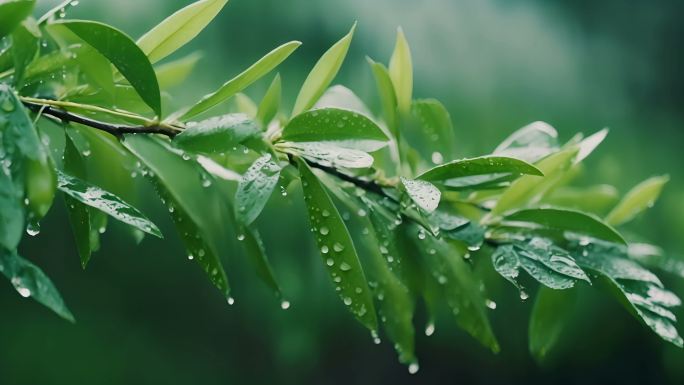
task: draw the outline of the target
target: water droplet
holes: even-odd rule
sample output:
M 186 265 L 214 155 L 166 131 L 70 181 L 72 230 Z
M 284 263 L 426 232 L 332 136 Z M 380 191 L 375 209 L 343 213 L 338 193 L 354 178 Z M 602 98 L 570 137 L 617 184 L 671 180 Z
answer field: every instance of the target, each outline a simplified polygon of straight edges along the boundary
M 366 212 L 364 209 L 359 209 L 357 212 L 358 216 L 363 217 L 365 217 L 367 213 Z
M 340 270 L 345 272 L 351 270 L 352 268 L 348 263 L 344 262 L 343 261 L 340 265 Z
M 324 209 L 321 214 L 324 217 L 328 217 L 330 216 L 330 212 L 328 210 Z
M 494 301 L 487 299 L 485 302 L 486 307 L 487 307 L 492 310 L 496 309 L 497 305 Z
M 281 309 L 285 310 L 289 309 L 290 305 L 290 302 L 285 300 L 284 299 L 281 303 Z
M 340 252 L 344 250 L 344 246 L 338 242 L 336 242 L 333 246 L 333 250 L 336 252 Z
M 321 235 L 325 235 L 324 236 L 328 234 L 329 233 L 329 229 L 327 227 L 323 226 L 324 227 L 321 227 L 319 231 Z
M 195 257 L 191 254 L 189 254 L 187 258 L 189 259 L 187 260 L 193 260 L 194 258 Z
M 228 305 L 233 305 L 235 302 L 234 298 L 232 297 L 228 297 L 227 300 Z
M 237 236 L 237 240 L 242 241 L 245 239 L 245 235 L 243 234 L 238 234 Z
M 434 323 L 431 322 L 427 324 L 425 328 L 425 334 L 426 336 L 430 336 L 434 334 L 435 328 L 435 327 Z
M 439 152 L 433 152 L 431 155 L 431 159 L 434 164 L 439 164 L 443 163 L 444 159 L 442 154 Z
M 420 230 L 418 234 L 418 238 L 422 240 L 426 238 L 426 235 L 424 231 Z
M 345 297 L 343 300 L 344 304 L 348 306 L 350 306 L 352 303 L 352 299 L 349 297 Z
M 381 343 L 381 339 L 380 339 L 378 334 L 376 330 L 371 330 L 371 337 L 373 340 L 374 344 L 378 345 L 379 344 Z
M 329 266 L 333 266 L 334 264 L 334 260 L 332 258 L 328 258 L 326 261 L 326 264 Z
M 521 290 L 520 293 L 520 299 L 524 301 L 528 299 L 529 298 L 529 294 L 523 290 Z
M 329 251 L 329 250 L 328 246 L 324 245 L 320 249 L 323 254 L 327 254 Z
M 414 374 L 418 372 L 419 371 L 419 367 L 418 363 L 414 363 L 416 362 L 409 364 L 408 370 L 410 374 Z
M 38 222 L 29 222 L 26 229 L 27 234 L 31 236 L 35 236 L 39 234 L 40 232 L 40 226 Z

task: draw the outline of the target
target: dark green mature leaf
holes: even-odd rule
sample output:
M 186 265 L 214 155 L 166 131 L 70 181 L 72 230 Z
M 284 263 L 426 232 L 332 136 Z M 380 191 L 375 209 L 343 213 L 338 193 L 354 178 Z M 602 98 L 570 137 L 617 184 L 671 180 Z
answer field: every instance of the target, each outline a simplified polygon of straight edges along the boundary
M 375 80 L 382 107 L 383 115 L 386 125 L 396 138 L 398 134 L 397 121 L 397 100 L 393 84 L 387 68 L 381 63 L 376 62 L 369 58 L 367 58 L 372 70 Z
M 512 158 L 493 156 L 482 157 L 452 161 L 435 167 L 421 174 L 416 178 L 428 181 L 445 183 L 447 186 L 451 184 L 458 185 L 461 178 L 483 175 L 495 175 L 498 179 L 502 175 L 520 175 L 525 174 L 530 175 L 543 176 L 542 171 L 530 164 L 520 160 Z
M 238 184 L 235 197 L 235 214 L 237 221 L 243 225 L 249 225 L 257 218 L 265 206 L 279 180 L 281 167 L 273 161 L 271 154 L 266 154 L 255 160 L 252 164 L 242 176 Z
M 494 155 L 513 157 L 529 162 L 535 162 L 558 150 L 558 134 L 556 130 L 545 122 L 537 121 L 523 127 L 516 131 L 503 141 L 494 151 Z
M 91 46 L 108 59 L 130 83 L 142 99 L 158 116 L 162 115 L 160 92 L 155 72 L 147 57 L 129 36 L 115 28 L 98 22 L 77 20 L 61 20 L 53 24 L 65 27 Z
M 259 104 L 256 119 L 261 123 L 262 127 L 266 127 L 274 118 L 277 114 L 281 104 L 282 88 L 280 74 L 276 74 L 270 86 Z
M 51 281 L 40 268 L 13 252 L 6 251 L 4 248 L 0 247 L 0 270 L 10 281 L 17 292 L 23 297 L 31 297 L 38 302 L 49 308 L 61 317 L 71 322 L 75 322 L 74 317 L 65 304 L 61 296 Z
M 202 31 L 221 10 L 229 0 L 199 0 L 179 10 L 164 20 L 137 40 L 137 44 L 148 57 L 151 63 L 155 63 L 177 50 L 190 41 Z
M 438 239 L 428 235 L 424 239 L 416 241 L 418 247 L 422 253 L 427 269 L 440 288 L 459 325 L 475 338 L 496 353 L 500 350 L 498 342 L 492 330 L 486 312 L 485 299 L 481 296 L 480 284 L 463 258 L 463 253 L 454 245 L 447 241 Z M 420 231 L 414 226 L 413 231 Z
M 91 228 L 90 213 L 87 206 L 66 193 L 64 196 L 67 207 L 67 212 L 74 236 L 82 267 L 85 268 L 90 259 L 93 247 L 91 245 Z M 64 171 L 82 180 L 86 179 L 86 168 L 80 153 L 74 144 L 69 133 L 72 130 L 67 130 L 67 135 L 65 135 L 65 144 L 63 160 L 64 167 Z
M 538 362 L 543 362 L 558 342 L 571 315 L 575 305 L 577 290 L 555 290 L 541 286 L 537 292 L 535 301 L 530 318 L 528 336 L 528 344 L 530 352 Z
M 328 87 L 338 72 L 345 58 L 357 24 L 355 22 L 349 33 L 336 43 L 322 55 L 305 80 L 298 94 L 291 116 L 296 116 L 312 107 Z
M 239 238 L 243 238 L 242 241 L 248 256 L 258 276 L 273 290 L 277 297 L 281 297 L 282 295 L 281 288 L 276 280 L 273 272 L 267 257 L 265 247 L 257 229 L 251 226 L 241 228 Z M 288 305 L 286 301 L 285 301 L 281 304 L 285 309 Z
M 298 166 L 303 187 L 304 195 L 317 245 L 338 293 L 343 302 L 360 322 L 372 331 L 377 331 L 377 320 L 371 294 L 355 248 L 346 226 L 333 202 L 321 183 L 306 163 L 298 158 Z
M 178 113 L 181 120 L 187 120 L 207 110 L 228 99 L 247 87 L 271 71 L 287 58 L 290 54 L 300 46 L 302 42 L 293 41 L 284 44 L 274 49 L 244 71 L 233 78 L 224 84 L 216 91 L 203 97 L 201 100 L 191 107 Z
M 314 163 L 324 166 L 335 168 L 368 168 L 372 166 L 373 162 L 373 157 L 362 151 L 347 148 L 323 142 L 280 142 L 275 145 L 279 150 L 296 156 L 300 156 Z
M 8 169 L 3 165 L 0 170 L 0 246 L 13 249 L 18 245 L 24 230 L 24 213 L 22 201 L 23 191 L 22 187 L 13 180 Z
M 389 74 L 393 84 L 397 100 L 398 110 L 403 113 L 408 114 L 411 108 L 413 84 L 413 72 L 411 54 L 409 45 L 400 26 L 397 31 L 396 43 L 389 64 Z
M 17 27 L 12 34 L 12 55 L 14 63 L 14 85 L 20 85 L 23 79 L 27 66 L 34 60 L 39 48 L 39 40 L 41 33 L 33 18 L 28 18 Z
M 676 317 L 668 308 L 681 305 L 681 300 L 673 293 L 665 289 L 659 279 L 652 273 L 633 261 L 627 259 L 626 249 L 620 245 L 598 242 L 593 242 L 586 245 L 578 244 L 573 251 L 574 257 L 583 268 L 591 270 L 602 277 L 608 288 L 633 315 L 639 319 L 663 339 L 679 347 L 683 347 L 684 343 L 675 327 Z
M 217 153 L 230 151 L 232 148 L 250 138 L 257 136 L 260 131 L 255 122 L 246 115 L 241 113 L 235 113 L 210 118 L 197 122 L 189 122 L 186 129 L 174 137 L 174 143 L 179 147 L 185 150 L 201 153 Z
M 58 189 L 68 195 L 86 205 L 97 209 L 120 221 L 147 233 L 161 238 L 162 234 L 155 224 L 148 219 L 136 209 L 116 196 L 96 186 L 70 175 L 60 172 L 58 175 Z
M 24 19 L 30 15 L 35 5 L 35 0 L 8 0 L 0 3 L 0 39 L 10 34 Z
M 669 180 L 669 176 L 659 176 L 650 178 L 642 182 L 630 190 L 612 211 L 606 216 L 606 222 L 614 226 L 618 226 L 631 220 L 642 211 L 652 206 L 658 198 L 664 186 Z
M 282 140 L 294 142 L 321 142 L 333 144 L 339 146 L 368 152 L 377 150 L 387 145 L 388 139 L 382 130 L 368 117 L 353 111 L 335 108 L 324 108 L 305 112 L 293 118 L 284 128 L 282 134 Z
M 578 280 L 590 281 L 586 274 L 577 264 L 567 251 L 556 246 L 551 242 L 542 238 L 533 238 L 527 242 L 517 242 L 500 246 L 492 255 L 492 260 L 495 270 L 521 290 L 521 296 L 525 296 L 523 288 L 518 282 L 520 268 L 524 269 L 527 273 L 545 286 L 555 289 L 567 289 L 573 287 Z
M 222 228 L 223 222 L 220 209 L 214 206 L 216 190 L 203 184 L 194 165 L 173 152 L 168 144 L 157 139 L 140 135 L 127 135 L 123 143 L 149 170 L 147 174 L 155 185 L 157 192 L 168 207 L 177 230 L 187 250 L 189 259 L 195 259 L 209 276 L 212 283 L 232 302 L 227 277 L 218 255 L 219 236 L 216 231 Z
M 517 211 L 505 217 L 503 221 L 510 222 L 524 222 L 541 226 L 548 229 L 567 231 L 613 242 L 626 244 L 624 238 L 613 228 L 596 217 L 577 211 L 565 209 L 543 208 L 536 208 Z
M 439 189 L 429 182 L 422 180 L 412 180 L 401 177 L 401 182 L 410 198 L 415 202 L 417 206 L 429 213 L 433 212 L 439 204 L 441 195 Z

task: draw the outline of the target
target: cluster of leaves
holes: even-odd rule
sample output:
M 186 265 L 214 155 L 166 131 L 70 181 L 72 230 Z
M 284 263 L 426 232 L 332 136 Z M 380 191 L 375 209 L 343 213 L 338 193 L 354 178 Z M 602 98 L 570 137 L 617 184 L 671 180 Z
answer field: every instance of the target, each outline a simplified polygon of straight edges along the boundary
M 630 243 L 615 229 L 654 203 L 668 177 L 654 177 L 633 188 L 618 204 L 615 189 L 604 185 L 586 188 L 567 187 L 583 161 L 605 138 L 607 130 L 560 144 L 555 129 L 539 121 L 514 132 L 488 156 L 444 162 L 457 157 L 454 131 L 447 109 L 435 99 L 414 99 L 410 48 L 400 29 L 388 67 L 368 58 L 382 109 L 376 117 L 350 89 L 332 83 L 343 62 L 354 34 L 354 27 L 319 59 L 302 85 L 290 115 L 281 108 L 281 79 L 277 74 L 259 104 L 239 92 L 272 71 L 301 44 L 295 40 L 278 47 L 195 104 L 166 115 L 167 90 L 189 74 L 197 60 L 197 54 L 155 65 L 196 36 L 226 4 L 227 0 L 200 0 L 176 12 L 136 41 L 115 28 L 98 22 L 65 19 L 68 1 L 36 20 L 31 16 L 34 0 L 1 0 L 0 13 L 0 269 L 22 296 L 35 299 L 69 320 L 74 319 L 52 282 L 38 267 L 18 255 L 17 248 L 23 233 L 37 234 L 39 222 L 52 205 L 56 191 L 62 192 L 83 268 L 89 261 L 110 216 L 130 226 L 138 242 L 146 234 L 161 237 L 159 229 L 131 204 L 133 178 L 140 174 L 150 181 L 170 213 L 190 259 L 197 263 L 231 304 L 230 285 L 220 257 L 227 233 L 233 233 L 260 277 L 281 298 L 281 289 L 271 268 L 255 222 L 279 184 L 283 195 L 301 185 L 314 238 L 339 299 L 378 342 L 380 324 L 411 372 L 418 368 L 414 350 L 414 312 L 422 304 L 430 316 L 424 332 L 433 334 L 435 310 L 444 303 L 459 326 L 495 352 L 500 349 L 486 312 L 496 304 L 489 299 L 476 267 L 488 265 L 516 287 L 526 300 L 529 285 L 539 286 L 530 323 L 530 346 L 534 354 L 543 357 L 562 333 L 566 309 L 576 285 L 590 285 L 610 291 L 638 319 L 665 340 L 682 347 L 671 308 L 681 303 L 644 264 L 656 259 L 664 266 L 654 246 Z M 207 112 L 232 97 L 237 101 L 237 113 L 210 117 Z

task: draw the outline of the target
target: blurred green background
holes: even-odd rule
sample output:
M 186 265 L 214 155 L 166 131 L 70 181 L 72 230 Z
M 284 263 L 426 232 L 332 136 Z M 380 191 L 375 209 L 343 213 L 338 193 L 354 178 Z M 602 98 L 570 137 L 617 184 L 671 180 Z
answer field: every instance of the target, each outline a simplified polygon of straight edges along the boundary
M 229 307 L 197 266 L 189 263 L 164 209 L 147 187 L 144 210 L 167 234 L 165 241 L 147 238 L 137 247 L 119 224 L 112 223 L 86 272 L 81 269 L 61 198 L 43 223 L 41 235 L 23 242 L 20 251 L 51 275 L 78 320 L 73 326 L 36 304 L 19 297 L 7 282 L 0 292 L 0 384 L 85 384 L 392 383 L 557 383 L 684 384 L 684 352 L 659 340 L 610 298 L 588 288 L 558 354 L 545 365 L 536 365 L 526 351 L 527 323 L 532 301 L 521 302 L 515 290 L 501 280 L 489 290 L 498 307 L 490 313 L 503 351 L 494 356 L 458 328 L 449 316 L 440 318 L 433 337 L 422 334 L 424 314 L 417 314 L 417 350 L 422 369 L 412 377 L 398 361 L 390 343 L 376 344 L 338 301 L 308 234 L 303 205 L 296 191 L 284 198 L 277 193 L 259 222 L 276 272 L 292 305 L 286 312 L 237 254 L 226 258 L 236 304 Z M 567 139 L 579 130 L 589 134 L 607 126 L 612 130 L 606 142 L 589 159 L 578 184 L 609 182 L 623 192 L 650 175 L 670 173 L 672 179 L 657 206 L 628 227 L 663 247 L 675 258 L 684 253 L 684 174 L 682 170 L 684 79 L 682 1 L 670 0 L 643 2 L 607 1 L 476 0 L 231 0 L 221 15 L 191 44 L 174 58 L 201 49 L 203 57 L 189 81 L 173 90 L 174 103 L 185 104 L 212 90 L 277 45 L 293 39 L 305 44 L 279 68 L 284 81 L 286 104 L 291 105 L 298 88 L 317 58 L 356 21 L 360 22 L 346 62 L 337 79 L 377 108 L 374 83 L 364 56 L 387 62 L 393 47 L 395 28 L 402 25 L 413 51 L 416 97 L 437 97 L 450 109 L 462 156 L 485 154 L 515 129 L 536 120 L 548 121 Z M 83 0 L 68 12 L 68 17 L 100 20 L 115 25 L 136 38 L 189 0 Z M 661 277 L 682 297 L 684 282 L 662 272 Z M 260 99 L 272 75 L 247 90 L 250 96 Z M 57 2 L 39 1 L 38 13 Z

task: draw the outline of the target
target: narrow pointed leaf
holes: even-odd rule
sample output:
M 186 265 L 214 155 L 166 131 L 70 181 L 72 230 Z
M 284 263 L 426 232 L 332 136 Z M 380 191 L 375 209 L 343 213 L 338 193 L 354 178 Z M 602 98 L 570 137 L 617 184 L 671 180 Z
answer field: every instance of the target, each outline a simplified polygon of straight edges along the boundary
M 324 262 L 339 295 L 343 302 L 359 321 L 372 331 L 377 331 L 377 319 L 375 313 L 375 309 L 369 288 L 355 248 L 346 226 L 333 202 L 321 183 L 306 163 L 298 158 L 298 167 L 301 177 L 305 200 L 317 244 Z
M 387 145 L 388 139 L 380 127 L 367 117 L 357 112 L 336 108 L 323 108 L 302 113 L 291 120 L 283 130 L 281 139 L 294 142 L 324 142 L 334 144 L 338 146 L 369 152 L 377 150 Z
M 558 133 L 553 127 L 544 122 L 537 121 L 523 127 L 516 131 L 503 141 L 494 151 L 495 155 L 511 157 L 523 160 L 529 162 L 535 162 L 558 150 Z
M 626 244 L 624 238 L 612 227 L 596 217 L 577 211 L 565 209 L 541 208 L 535 209 L 527 209 L 518 211 L 509 215 L 504 218 L 505 221 L 524 222 L 535 224 L 550 229 L 573 232 L 579 234 L 583 234 L 592 237 L 622 244 Z
M 179 10 L 164 20 L 137 40 L 137 44 L 148 57 L 151 63 L 155 63 L 172 53 L 183 46 L 190 41 L 202 31 L 224 7 L 228 0 L 199 0 Z
M 543 176 L 543 172 L 536 167 L 524 161 L 513 158 L 493 156 L 484 156 L 482 157 L 452 161 L 432 168 L 419 175 L 417 179 L 436 182 L 441 182 L 448 185 L 452 180 L 456 180 L 460 178 L 480 175 L 505 174 Z
M 239 181 L 235 197 L 235 216 L 239 223 L 246 226 L 252 223 L 259 215 L 265 206 L 279 180 L 281 167 L 272 160 L 271 154 L 267 154 L 255 160 L 252 164 L 242 176 Z
M 92 251 L 91 242 L 91 229 L 90 214 L 87 206 L 69 195 L 65 193 L 64 197 L 67 208 L 67 212 L 76 244 L 82 267 L 86 267 L 90 259 Z M 74 144 L 69 134 L 69 129 L 65 138 L 65 144 L 63 161 L 64 165 L 64 171 L 83 180 L 86 176 L 86 168 L 80 153 Z
M 310 72 L 303 84 L 297 97 L 291 116 L 295 117 L 313 106 L 333 80 L 340 68 L 345 58 L 356 27 L 356 22 L 347 35 L 346 35 L 323 54 Z
M 528 344 L 530 352 L 538 362 L 543 362 L 553 350 L 563 333 L 574 308 L 576 300 L 576 290 L 555 290 L 544 287 L 541 287 L 537 292 L 530 319 L 528 336 Z
M 395 137 L 397 136 L 397 100 L 393 84 L 387 68 L 381 63 L 376 62 L 369 58 L 367 58 L 372 70 L 375 80 L 382 108 L 384 120 L 388 127 Z
M 442 103 L 435 99 L 420 99 L 412 102 L 411 107 L 411 113 L 417 124 L 420 129 L 405 132 L 407 139 L 413 146 L 423 150 L 425 159 L 430 159 L 435 163 L 441 163 L 441 161 L 435 161 L 441 158 L 452 159 L 455 155 L 456 145 L 453 126 L 450 115 L 446 108 Z
M 261 123 L 262 127 L 266 127 L 273 119 L 277 114 L 280 107 L 282 90 L 281 79 L 280 74 L 276 74 L 272 82 L 260 103 L 258 107 L 258 111 L 256 115 L 258 121 Z
M 105 24 L 91 21 L 69 20 L 62 20 L 53 24 L 65 27 L 106 57 L 129 82 L 143 100 L 157 115 L 161 117 L 161 102 L 159 86 L 154 70 L 147 57 L 129 36 L 119 30 Z
M 409 113 L 411 108 L 413 85 L 413 69 L 410 49 L 401 27 L 397 31 L 395 47 L 389 63 L 389 74 L 393 84 L 396 95 L 398 110 L 404 113 Z
M 241 233 L 244 237 L 242 243 L 253 266 L 257 274 L 262 281 L 273 290 L 277 298 L 282 296 L 281 288 L 276 280 L 271 266 L 267 257 L 265 247 L 258 231 L 254 227 L 248 226 L 242 228 Z
M 642 211 L 652 206 L 658 198 L 664 186 L 669 180 L 669 176 L 659 176 L 650 178 L 642 182 L 630 190 L 612 211 L 606 216 L 606 222 L 614 226 L 618 226 L 631 220 Z
M 230 80 L 223 85 L 216 91 L 203 97 L 201 100 L 187 110 L 180 112 L 179 119 L 185 121 L 207 110 L 228 99 L 244 89 L 271 71 L 287 58 L 287 57 L 302 44 L 296 40 L 277 47 L 247 69 Z
M 220 209 L 213 204 L 218 201 L 217 193 L 212 186 L 204 187 L 197 169 L 194 165 L 171 151 L 168 144 L 154 138 L 138 135 L 127 135 L 123 142 L 124 146 L 132 152 L 149 171 L 148 176 L 156 188 L 157 192 L 168 207 L 177 230 L 187 250 L 189 259 L 196 260 L 209 277 L 210 281 L 229 299 L 230 290 L 227 277 L 218 254 L 219 237 L 224 235 L 217 234 L 217 230 L 223 228 L 223 220 Z
M 603 129 L 599 131 L 584 139 L 577 144 L 579 149 L 578 153 L 574 162 L 576 164 L 580 162 L 590 155 L 603 141 L 606 137 L 609 131 L 608 129 Z
M 434 185 L 429 182 L 422 180 L 412 180 L 401 177 L 401 182 L 410 198 L 422 209 L 429 213 L 433 212 L 439 204 L 441 193 Z
M 162 234 L 155 224 L 148 219 L 136 209 L 116 196 L 96 186 L 92 185 L 87 182 L 59 171 L 58 176 L 58 189 L 73 198 L 84 204 L 97 209 L 122 222 L 139 229 L 147 233 L 161 238 Z
M 38 52 L 41 33 L 34 19 L 28 17 L 16 28 L 12 34 L 12 55 L 14 63 L 14 82 L 17 86 L 21 85 L 26 68 L 34 59 Z
M 8 35 L 27 17 L 31 14 L 36 2 L 35 0 L 10 0 L 0 3 L 0 39 Z
M 192 152 L 203 153 L 217 153 L 231 151 L 233 147 L 248 139 L 256 136 L 261 132 L 252 119 L 246 115 L 241 113 L 235 113 L 210 118 L 197 122 L 191 122 L 187 124 L 187 128 L 174 137 L 174 142 L 178 147 Z
M 52 282 L 41 269 L 29 261 L 14 253 L 0 248 L 0 272 L 6 276 L 10 281 L 19 294 L 23 297 L 30 297 L 53 311 L 61 317 L 71 322 L 75 322 L 75 319 Z
M 368 168 L 372 166 L 374 160 L 372 156 L 365 152 L 337 146 L 333 144 L 318 142 L 280 142 L 275 146 L 282 151 L 293 155 L 300 156 L 318 165 L 335 168 Z

